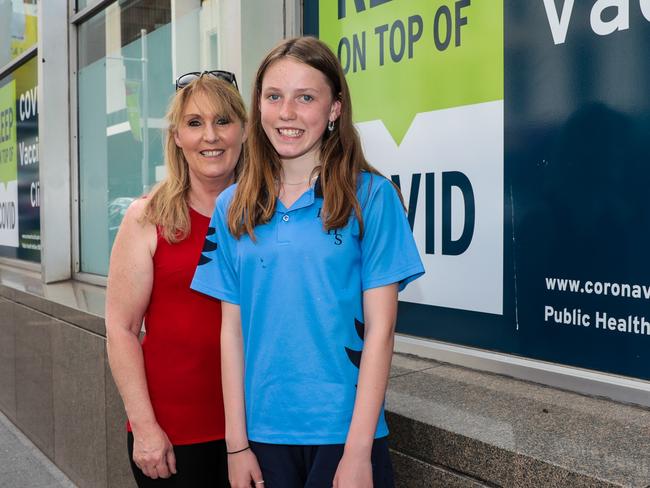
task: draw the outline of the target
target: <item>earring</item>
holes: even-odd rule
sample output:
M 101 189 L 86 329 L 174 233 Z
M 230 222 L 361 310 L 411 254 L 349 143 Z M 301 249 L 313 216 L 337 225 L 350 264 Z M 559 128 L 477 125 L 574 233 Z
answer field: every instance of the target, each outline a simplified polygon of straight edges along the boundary
M 333 131 L 335 127 L 335 122 L 332 120 L 331 119 L 328 123 L 327 128 L 329 132 L 333 132 Z

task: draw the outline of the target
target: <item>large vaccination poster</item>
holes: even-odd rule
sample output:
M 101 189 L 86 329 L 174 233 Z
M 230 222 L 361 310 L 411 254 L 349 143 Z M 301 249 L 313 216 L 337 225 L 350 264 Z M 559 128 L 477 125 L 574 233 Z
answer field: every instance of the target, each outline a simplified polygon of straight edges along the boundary
M 36 262 L 40 262 L 40 191 L 38 137 L 37 59 L 33 58 L 0 82 L 0 257 L 8 257 Z
M 355 118 L 368 160 L 400 186 L 407 206 L 408 215 L 427 273 L 400 295 L 398 332 L 447 342 L 649 380 L 650 376 L 650 221 L 650 0 L 522 0 L 305 0 L 305 31 L 323 39 L 338 55 L 351 88 Z

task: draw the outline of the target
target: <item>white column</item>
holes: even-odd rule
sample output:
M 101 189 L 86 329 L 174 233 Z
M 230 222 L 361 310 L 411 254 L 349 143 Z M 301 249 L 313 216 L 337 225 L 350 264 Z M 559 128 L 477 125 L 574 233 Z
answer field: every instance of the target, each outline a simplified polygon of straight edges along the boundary
M 302 4 L 301 0 L 284 0 L 285 6 L 284 5 L 285 15 L 285 37 L 288 38 L 302 35 Z
M 69 279 L 72 275 L 71 262 L 71 210 L 70 187 L 70 115 L 68 61 L 68 0 L 47 0 L 38 2 L 38 79 L 40 180 L 41 261 L 43 282 L 48 283 Z

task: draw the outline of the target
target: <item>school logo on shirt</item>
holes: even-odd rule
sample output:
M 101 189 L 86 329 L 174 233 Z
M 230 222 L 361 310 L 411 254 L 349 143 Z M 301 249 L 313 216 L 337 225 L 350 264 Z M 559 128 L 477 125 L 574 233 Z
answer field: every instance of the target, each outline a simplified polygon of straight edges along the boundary
M 328 235 L 334 235 L 334 244 L 337 245 L 341 245 L 343 241 L 342 240 L 343 234 L 339 233 L 339 229 L 333 229 L 328 231 Z
M 327 231 L 328 236 L 329 235 L 333 235 L 334 237 L 334 244 L 338 246 L 342 244 L 343 242 L 343 234 L 339 232 L 341 230 L 339 229 L 331 229 Z M 321 217 L 321 208 L 319 208 L 317 212 L 316 218 L 320 219 Z
M 212 259 L 204 254 L 206 253 L 214 251 L 218 248 L 217 243 L 210 240 L 208 237 L 214 235 L 216 231 L 214 227 L 208 227 L 204 244 L 201 254 L 199 259 L 198 266 L 204 265 L 212 261 Z

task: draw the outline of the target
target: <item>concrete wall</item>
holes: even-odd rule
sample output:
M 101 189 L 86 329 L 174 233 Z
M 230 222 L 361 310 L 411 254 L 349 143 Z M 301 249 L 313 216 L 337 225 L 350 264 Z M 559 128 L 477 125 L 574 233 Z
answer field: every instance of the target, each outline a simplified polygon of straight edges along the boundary
M 106 339 L 96 329 L 103 329 L 103 319 L 77 313 L 65 307 L 0 286 L 0 409 L 74 482 L 82 487 L 130 488 L 135 486 L 132 480 L 126 448 L 125 424 L 126 418 L 122 404 L 111 376 L 106 355 Z M 56 318 L 52 314 L 84 318 L 76 323 Z
M 394 355 L 386 401 L 386 407 L 397 488 L 454 487 L 488 488 L 497 486 L 526 488 L 647 486 L 650 475 L 650 436 L 650 410 L 546 387 L 519 380 L 401 354 Z M 126 451 L 125 414 L 107 363 L 103 313 L 105 288 L 71 282 L 43 286 L 39 275 L 0 267 L 0 409 L 79 487 L 134 488 Z

